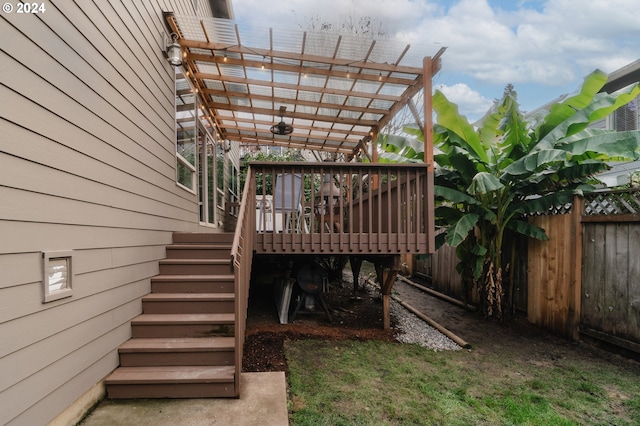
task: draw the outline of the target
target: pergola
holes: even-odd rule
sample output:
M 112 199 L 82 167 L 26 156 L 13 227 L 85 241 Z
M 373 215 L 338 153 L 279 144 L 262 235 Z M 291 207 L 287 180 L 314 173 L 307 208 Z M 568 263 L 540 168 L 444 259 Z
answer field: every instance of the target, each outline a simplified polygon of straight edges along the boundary
M 425 162 L 429 169 L 432 163 L 431 134 L 431 80 L 440 68 L 443 47 L 432 57 L 413 53 L 409 46 L 386 40 L 340 35 L 324 31 L 298 32 L 279 30 L 250 31 L 241 38 L 238 26 L 231 20 L 167 14 L 167 22 L 182 48 L 185 75 L 199 94 L 220 138 L 245 144 L 272 145 L 344 154 L 348 160 L 367 150 L 367 143 L 376 138 L 379 131 L 403 108 L 408 108 L 425 133 Z M 416 106 L 412 99 L 420 90 L 424 91 L 424 105 Z M 270 129 L 282 121 L 287 134 L 274 134 Z M 419 107 L 424 108 L 424 123 L 420 121 Z

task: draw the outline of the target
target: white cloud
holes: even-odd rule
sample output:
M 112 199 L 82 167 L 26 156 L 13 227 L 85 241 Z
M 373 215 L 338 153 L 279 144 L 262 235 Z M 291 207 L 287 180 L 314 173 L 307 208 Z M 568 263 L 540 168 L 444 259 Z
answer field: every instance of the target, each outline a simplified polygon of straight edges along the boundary
M 597 67 L 609 72 L 640 57 L 640 47 L 637 42 L 640 35 L 640 26 L 637 19 L 637 0 L 592 0 L 588 1 L 572 0 L 547 0 L 542 7 L 531 8 L 525 1 L 523 9 L 506 11 L 491 7 L 486 0 L 462 0 L 449 9 L 446 15 L 436 15 L 426 16 L 421 25 L 412 30 L 413 40 L 430 39 L 449 47 L 443 59 L 444 71 L 467 74 L 481 82 L 489 84 L 524 83 L 535 83 L 547 86 L 561 86 L 578 80 Z
M 472 89 L 467 85 L 462 83 L 458 83 L 450 86 L 444 85 L 439 85 L 435 88 L 442 92 L 448 100 L 458 105 L 459 113 L 466 116 L 472 121 L 484 115 L 493 103 L 493 99 L 487 99 L 478 92 Z
M 333 24 L 342 24 L 349 18 L 372 17 L 375 25 L 381 25 L 381 30 L 412 45 L 411 52 L 432 56 L 442 46 L 447 47 L 439 76 L 454 88 L 454 82 L 473 82 L 476 94 L 481 93 L 488 85 L 494 89 L 511 83 L 518 87 L 538 87 L 538 96 L 545 90 L 553 94 L 549 97 L 577 88 L 585 75 L 597 68 L 609 73 L 640 58 L 640 29 L 637 0 L 370 0 L 233 0 L 236 14 L 256 25 L 277 27 L 288 25 L 304 28 L 312 17 Z

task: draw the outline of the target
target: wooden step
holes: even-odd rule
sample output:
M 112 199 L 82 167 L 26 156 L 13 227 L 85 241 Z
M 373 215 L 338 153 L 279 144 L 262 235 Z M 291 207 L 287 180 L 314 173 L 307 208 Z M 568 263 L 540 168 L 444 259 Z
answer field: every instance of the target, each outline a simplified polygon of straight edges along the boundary
M 170 259 L 230 259 L 231 251 L 231 244 L 174 244 L 166 247 L 166 257 Z
M 229 274 L 232 272 L 231 263 L 231 258 L 227 259 L 164 259 L 159 261 L 159 271 L 161 275 L 172 275 L 170 274 L 183 275 L 187 274 L 196 275 L 210 275 Z
M 160 338 L 132 339 L 124 343 L 118 349 L 121 367 L 148 366 L 176 366 L 209 365 L 228 366 L 234 364 L 235 342 L 234 337 L 209 337 L 205 338 L 184 338 L 180 339 L 168 338 Z
M 234 279 L 234 275 L 227 274 L 209 275 L 158 275 L 151 278 L 151 290 L 155 293 L 169 293 L 173 292 L 178 293 L 233 293 L 235 288 Z
M 174 244 L 194 243 L 197 244 L 232 244 L 233 242 L 234 234 L 229 232 L 221 233 L 182 233 L 178 232 L 173 234 L 172 240 Z
M 142 297 L 142 306 L 144 314 L 162 314 L 199 313 L 233 313 L 235 308 L 235 298 L 233 293 L 152 293 Z
M 234 366 L 155 366 L 153 367 L 121 367 L 115 370 L 105 381 L 108 398 L 114 399 L 133 398 L 191 398 L 234 397 Z
M 196 337 L 229 336 L 234 336 L 234 331 L 235 313 L 220 313 L 218 314 L 143 314 L 131 320 L 132 332 L 132 338 L 173 338 Z

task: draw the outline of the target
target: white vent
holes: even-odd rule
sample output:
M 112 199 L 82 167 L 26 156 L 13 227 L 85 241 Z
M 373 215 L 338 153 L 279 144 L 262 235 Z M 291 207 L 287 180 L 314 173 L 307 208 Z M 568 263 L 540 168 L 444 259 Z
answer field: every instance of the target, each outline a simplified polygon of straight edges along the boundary
M 72 251 L 56 251 L 54 252 L 42 252 L 43 264 L 43 303 L 49 302 L 72 296 L 72 280 L 73 276 L 72 259 Z

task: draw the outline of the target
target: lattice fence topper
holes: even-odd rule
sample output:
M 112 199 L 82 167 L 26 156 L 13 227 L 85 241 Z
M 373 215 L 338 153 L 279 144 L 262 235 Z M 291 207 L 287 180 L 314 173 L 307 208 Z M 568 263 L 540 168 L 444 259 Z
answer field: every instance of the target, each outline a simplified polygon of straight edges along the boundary
M 546 216 L 555 215 L 567 214 L 571 213 L 573 204 L 572 201 L 568 203 L 550 207 L 549 209 L 543 212 L 538 212 L 525 214 L 524 217 Z
M 584 215 L 613 215 L 636 214 L 640 214 L 640 189 L 626 190 L 602 192 L 596 192 L 585 194 Z

